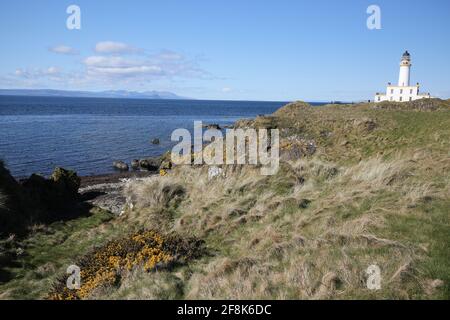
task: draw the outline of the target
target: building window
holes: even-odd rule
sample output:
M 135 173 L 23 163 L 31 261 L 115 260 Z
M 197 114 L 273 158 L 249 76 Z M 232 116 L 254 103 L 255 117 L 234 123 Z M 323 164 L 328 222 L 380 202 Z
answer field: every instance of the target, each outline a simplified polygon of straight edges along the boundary
M 394 89 L 391 89 L 391 94 L 395 93 L 394 92 Z
M 413 92 L 413 89 L 410 89 L 410 94 L 414 93 Z
M 402 98 L 401 96 L 399 99 L 399 100 L 401 103 L 403 99 Z
M 400 94 L 403 94 L 403 89 L 400 89 Z
M 412 97 L 409 97 L 409 101 L 412 101 Z
M 380 101 L 380 96 L 378 96 L 378 101 Z

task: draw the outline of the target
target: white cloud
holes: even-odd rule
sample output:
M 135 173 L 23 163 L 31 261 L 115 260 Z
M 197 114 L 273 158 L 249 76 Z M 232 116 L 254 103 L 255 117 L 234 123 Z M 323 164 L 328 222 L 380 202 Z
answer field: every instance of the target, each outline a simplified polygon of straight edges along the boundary
M 64 45 L 59 45 L 57 46 L 56 46 L 49 48 L 49 51 L 55 53 L 59 54 L 72 55 L 77 55 L 78 53 L 79 52 L 75 49 L 71 47 Z
M 152 56 L 154 59 L 170 61 L 180 61 L 184 59 L 184 56 L 181 54 L 173 51 L 167 50 L 163 50 L 160 52 Z
M 64 71 L 56 66 L 52 66 L 44 68 L 19 68 L 7 75 L 8 85 L 16 83 L 18 87 L 30 85 L 38 87 L 56 87 L 60 88 L 71 87 L 121 88 L 126 89 L 137 86 L 146 87 L 160 83 L 166 84 L 173 83 L 184 78 L 197 79 L 210 79 L 210 75 L 200 67 L 195 59 L 190 59 L 175 51 L 163 50 L 153 54 L 147 54 L 143 51 L 123 43 L 113 42 L 98 42 L 95 51 L 102 52 L 81 58 L 79 65 L 75 65 Z M 67 54 L 73 51 L 71 47 L 59 46 L 48 51 Z M 137 55 L 121 55 L 129 52 L 142 53 Z
M 57 67 L 53 66 L 43 69 L 38 68 L 32 69 L 24 69 L 20 68 L 15 71 L 14 75 L 21 78 L 32 79 L 42 78 L 49 77 L 59 77 L 61 74 L 61 69 Z
M 141 51 L 141 50 L 137 48 L 124 43 L 111 41 L 105 41 L 103 42 L 98 42 L 95 47 L 95 52 L 102 54 L 114 54 L 133 53 L 137 53 Z
M 222 87 L 222 92 L 224 93 L 228 93 L 232 91 L 232 88 L 228 87 L 224 87 L 223 89 Z
M 147 81 L 158 78 L 158 79 L 176 77 L 203 77 L 206 73 L 197 66 L 194 62 L 186 60 L 182 55 L 174 52 L 164 52 L 163 55 L 159 54 L 144 58 L 127 58 L 115 55 L 110 56 L 98 55 L 87 57 L 83 62 L 86 67 L 87 72 L 89 76 L 113 77 L 117 78 L 122 77 L 140 77 L 147 76 L 143 80 Z
M 92 56 L 84 59 L 84 64 L 86 65 L 88 74 L 92 76 L 96 75 L 105 76 L 117 76 L 130 77 L 142 75 L 162 75 L 164 72 L 160 66 L 150 63 L 146 61 L 126 59 L 122 57 L 112 56 Z

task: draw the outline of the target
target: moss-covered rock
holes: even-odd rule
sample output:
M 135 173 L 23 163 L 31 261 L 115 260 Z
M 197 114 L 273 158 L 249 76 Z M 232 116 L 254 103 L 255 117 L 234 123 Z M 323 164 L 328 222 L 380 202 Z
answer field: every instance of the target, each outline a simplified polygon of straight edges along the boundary
M 57 187 L 64 191 L 69 193 L 76 194 L 80 186 L 80 179 L 75 171 L 63 169 L 64 168 L 57 167 L 54 171 L 50 178 L 54 183 Z

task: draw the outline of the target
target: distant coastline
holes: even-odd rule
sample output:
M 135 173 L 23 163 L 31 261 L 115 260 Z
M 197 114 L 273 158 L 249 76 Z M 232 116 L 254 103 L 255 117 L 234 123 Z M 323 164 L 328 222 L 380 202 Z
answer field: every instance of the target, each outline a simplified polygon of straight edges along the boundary
M 65 90 L 43 89 L 0 89 L 0 96 L 24 96 L 47 97 L 84 98 L 116 98 L 139 99 L 150 99 L 154 100 L 159 99 L 170 100 L 168 99 L 179 100 L 183 99 L 194 100 L 191 98 L 179 96 L 171 92 L 161 91 L 148 91 L 142 92 L 122 90 L 115 90 L 92 92 L 94 91 L 77 91 Z

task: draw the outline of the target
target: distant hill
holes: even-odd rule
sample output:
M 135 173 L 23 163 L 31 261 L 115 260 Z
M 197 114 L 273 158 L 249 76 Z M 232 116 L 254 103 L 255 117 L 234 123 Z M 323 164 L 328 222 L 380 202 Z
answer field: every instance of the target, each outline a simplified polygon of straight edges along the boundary
M 121 90 L 116 90 L 96 92 L 84 91 L 69 91 L 63 90 L 41 89 L 0 89 L 0 95 L 13 96 L 31 96 L 54 97 L 75 97 L 98 98 L 119 98 L 142 99 L 187 99 L 170 92 L 158 91 L 149 91 L 141 92 Z

